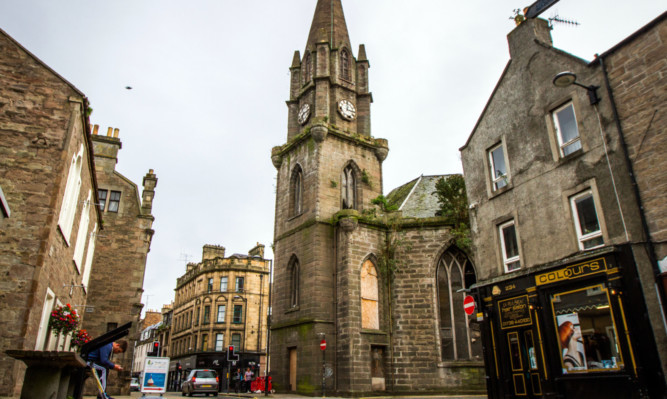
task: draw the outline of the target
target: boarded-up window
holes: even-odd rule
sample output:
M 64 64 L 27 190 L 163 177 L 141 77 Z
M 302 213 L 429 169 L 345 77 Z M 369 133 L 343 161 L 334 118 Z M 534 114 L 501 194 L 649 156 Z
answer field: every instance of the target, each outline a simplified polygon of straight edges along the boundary
M 377 271 L 374 265 L 370 260 L 366 260 L 362 266 L 361 275 L 361 284 L 362 318 L 362 328 L 369 329 L 379 329 L 379 317 L 378 302 L 379 297 L 378 288 L 378 282 Z

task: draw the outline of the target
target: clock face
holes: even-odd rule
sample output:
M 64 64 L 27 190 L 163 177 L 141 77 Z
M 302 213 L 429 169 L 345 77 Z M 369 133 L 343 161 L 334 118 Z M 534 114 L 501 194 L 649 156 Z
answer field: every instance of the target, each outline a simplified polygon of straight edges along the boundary
M 306 103 L 301 106 L 298 113 L 298 123 L 302 125 L 306 123 L 308 121 L 310 114 L 310 105 Z
M 353 120 L 356 116 L 356 110 L 353 104 L 349 100 L 343 99 L 345 100 L 341 100 L 338 104 L 338 109 L 340 113 L 345 119 L 349 120 Z

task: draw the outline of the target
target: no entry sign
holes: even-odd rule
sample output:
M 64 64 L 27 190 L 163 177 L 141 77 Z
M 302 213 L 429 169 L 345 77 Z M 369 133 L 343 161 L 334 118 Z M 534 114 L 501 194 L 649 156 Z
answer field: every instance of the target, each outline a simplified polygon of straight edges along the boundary
M 473 297 L 469 295 L 467 295 L 464 299 L 463 305 L 465 313 L 468 315 L 472 315 L 475 309 L 475 302 Z
M 323 339 L 322 339 L 320 344 L 320 348 L 323 352 L 325 350 L 327 345 L 325 340 Z

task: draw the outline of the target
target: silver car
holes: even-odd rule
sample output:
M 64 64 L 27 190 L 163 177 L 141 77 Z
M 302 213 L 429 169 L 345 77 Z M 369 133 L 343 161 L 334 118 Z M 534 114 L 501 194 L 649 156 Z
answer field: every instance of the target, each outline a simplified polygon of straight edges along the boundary
M 187 379 L 182 384 L 181 390 L 182 396 L 193 396 L 193 394 L 204 394 L 204 396 L 218 396 L 218 391 L 219 379 L 215 370 L 205 369 L 193 369 L 188 375 Z

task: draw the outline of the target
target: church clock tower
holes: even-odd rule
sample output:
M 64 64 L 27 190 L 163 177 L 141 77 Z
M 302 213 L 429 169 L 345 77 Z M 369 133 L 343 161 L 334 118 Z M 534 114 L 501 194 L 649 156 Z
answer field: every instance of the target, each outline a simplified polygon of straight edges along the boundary
M 371 137 L 370 108 L 372 98 L 368 84 L 369 64 L 363 44 L 359 47 L 356 58 L 353 53 L 340 0 L 318 0 L 309 35 L 303 55 L 296 51 L 290 69 L 291 82 L 288 106 L 287 143 L 272 149 L 272 161 L 278 172 L 275 215 L 274 248 L 275 265 L 270 352 L 273 381 L 278 391 L 295 391 L 306 394 L 320 392 L 322 381 L 322 354 L 319 342 L 326 340 L 325 360 L 331 376 L 326 379 L 326 391 L 350 391 L 355 379 L 355 339 L 361 329 L 359 280 L 361 265 L 348 261 L 356 246 L 350 240 L 360 215 L 373 208 L 370 201 L 382 193 L 382 164 L 388 153 L 387 141 Z M 366 247 L 377 247 L 382 232 L 370 230 L 362 236 Z

